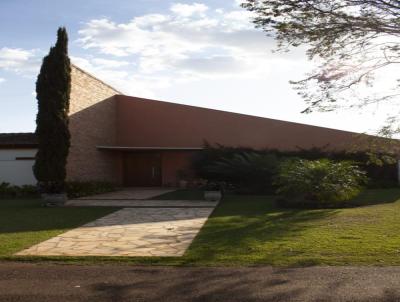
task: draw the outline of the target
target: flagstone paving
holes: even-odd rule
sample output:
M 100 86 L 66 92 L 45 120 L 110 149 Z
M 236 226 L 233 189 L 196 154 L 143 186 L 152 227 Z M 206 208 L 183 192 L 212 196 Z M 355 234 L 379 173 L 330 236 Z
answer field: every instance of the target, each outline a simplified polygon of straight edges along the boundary
M 134 187 L 130 188 L 123 188 L 117 191 L 100 194 L 83 197 L 74 200 L 135 200 L 150 199 L 163 194 L 171 192 L 177 190 L 172 188 L 153 188 L 155 187 L 147 188 L 143 188 Z
M 77 207 L 82 206 L 84 207 L 91 206 L 120 207 L 161 207 L 165 208 L 172 207 L 215 207 L 217 204 L 217 202 L 213 202 L 201 200 L 197 201 L 193 200 L 117 200 L 78 200 L 70 200 L 66 202 L 65 206 Z
M 64 256 L 182 256 L 212 212 L 214 207 L 208 208 L 124 208 L 78 228 L 74 229 L 17 253 L 19 255 Z

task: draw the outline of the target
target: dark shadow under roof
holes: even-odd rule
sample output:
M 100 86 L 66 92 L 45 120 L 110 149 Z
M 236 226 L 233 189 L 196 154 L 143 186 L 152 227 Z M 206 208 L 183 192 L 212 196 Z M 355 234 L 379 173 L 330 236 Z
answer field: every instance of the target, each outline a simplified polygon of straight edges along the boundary
M 204 148 L 202 147 L 153 147 L 155 146 L 150 147 L 146 147 L 116 146 L 96 146 L 97 149 L 101 150 L 122 151 L 193 151 L 204 150 Z
M 13 148 L 24 148 L 37 147 L 38 143 L 35 133 L 0 133 L 0 148 L 2 147 Z

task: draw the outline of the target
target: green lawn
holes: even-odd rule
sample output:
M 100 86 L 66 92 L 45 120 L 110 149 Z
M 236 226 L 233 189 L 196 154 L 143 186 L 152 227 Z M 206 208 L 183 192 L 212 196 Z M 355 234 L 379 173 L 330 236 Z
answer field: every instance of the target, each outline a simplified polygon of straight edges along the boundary
M 400 265 L 400 189 L 386 189 L 382 190 L 367 190 L 354 201 L 365 206 L 356 208 L 317 210 L 300 210 L 280 209 L 275 207 L 272 196 L 228 196 L 216 209 L 184 256 L 179 258 L 144 257 L 128 258 L 100 258 L 96 257 L 78 258 L 53 257 L 48 259 L 83 263 L 118 262 L 133 264 L 194 265 L 261 265 L 296 266 L 321 264 L 330 265 Z M 39 241 L 44 240 L 65 230 L 111 212 L 114 209 L 84 208 L 40 208 L 37 201 L 0 201 L 0 255 L 4 259 L 9 258 L 12 253 Z
M 359 204 L 368 204 L 357 208 L 317 210 L 292 210 L 275 208 L 272 197 L 253 197 L 231 196 L 216 210 L 189 250 L 186 256 L 189 262 L 199 262 L 203 264 L 240 264 L 251 265 L 260 264 L 285 265 L 306 265 L 319 264 L 342 265 L 350 264 L 357 265 L 400 265 L 400 189 L 367 190 L 354 201 Z

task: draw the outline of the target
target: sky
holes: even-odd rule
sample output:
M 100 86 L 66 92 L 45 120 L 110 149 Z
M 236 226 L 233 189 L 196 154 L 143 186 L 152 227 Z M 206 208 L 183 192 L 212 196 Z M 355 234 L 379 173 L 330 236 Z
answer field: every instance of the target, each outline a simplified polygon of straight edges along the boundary
M 35 82 L 42 59 L 55 42 L 57 27 L 66 26 L 69 36 L 69 54 L 73 63 L 113 86 L 125 94 L 141 97 L 278 119 L 358 132 L 373 132 L 382 125 L 388 112 L 387 108 L 377 106 L 366 110 L 357 109 L 327 113 L 301 114 L 306 105 L 293 89 L 288 81 L 301 79 L 313 68 L 315 63 L 308 61 L 302 49 L 295 49 L 288 53 L 273 52 L 276 46 L 275 41 L 253 26 L 250 13 L 240 7 L 240 0 L 175 1 L 163 0 L 34 0 L 0 0 L 0 132 L 25 132 L 34 131 L 37 106 L 35 95 Z

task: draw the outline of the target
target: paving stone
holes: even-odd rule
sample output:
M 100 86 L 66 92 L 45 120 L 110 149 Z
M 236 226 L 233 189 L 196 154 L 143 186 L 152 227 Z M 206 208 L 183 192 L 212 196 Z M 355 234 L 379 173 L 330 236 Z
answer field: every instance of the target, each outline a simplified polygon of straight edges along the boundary
M 77 200 L 109 200 L 118 199 L 123 200 L 138 199 L 147 199 L 164 194 L 170 192 L 177 190 L 172 188 L 171 189 L 163 188 L 141 188 L 135 187 L 133 188 L 126 188 L 113 192 L 106 193 L 89 196 L 76 199 Z
M 189 200 L 138 200 L 118 200 L 69 200 L 65 205 L 69 207 L 124 207 L 122 208 L 131 207 L 156 207 L 160 208 L 165 207 L 165 208 L 174 207 L 189 207 L 187 208 L 193 207 L 202 208 L 215 207 L 217 203 L 215 202 L 210 202 L 201 200 L 197 201 Z M 188 216 L 185 214 L 177 215 L 173 218 L 178 219 L 184 219 Z
M 197 201 L 189 200 L 151 200 L 152 198 L 170 192 L 175 191 L 175 189 L 157 188 L 126 188 L 118 191 L 84 197 L 67 201 L 66 206 L 77 207 L 81 206 L 88 207 L 92 206 L 119 207 L 160 207 L 159 213 L 163 213 L 162 207 L 168 208 L 169 207 L 210 207 L 212 208 L 216 206 L 217 202 L 210 202 L 202 200 Z M 186 219 L 187 217 L 191 218 L 192 216 L 186 212 L 178 212 L 171 215 L 176 219 Z M 94 222 L 95 225 L 98 222 Z
M 124 208 L 81 227 L 74 229 L 17 253 L 17 255 L 41 255 L 48 256 L 53 255 L 76 256 L 162 256 L 166 257 L 173 256 L 182 256 L 211 213 L 214 208 L 165 208 L 161 209 L 155 208 Z

